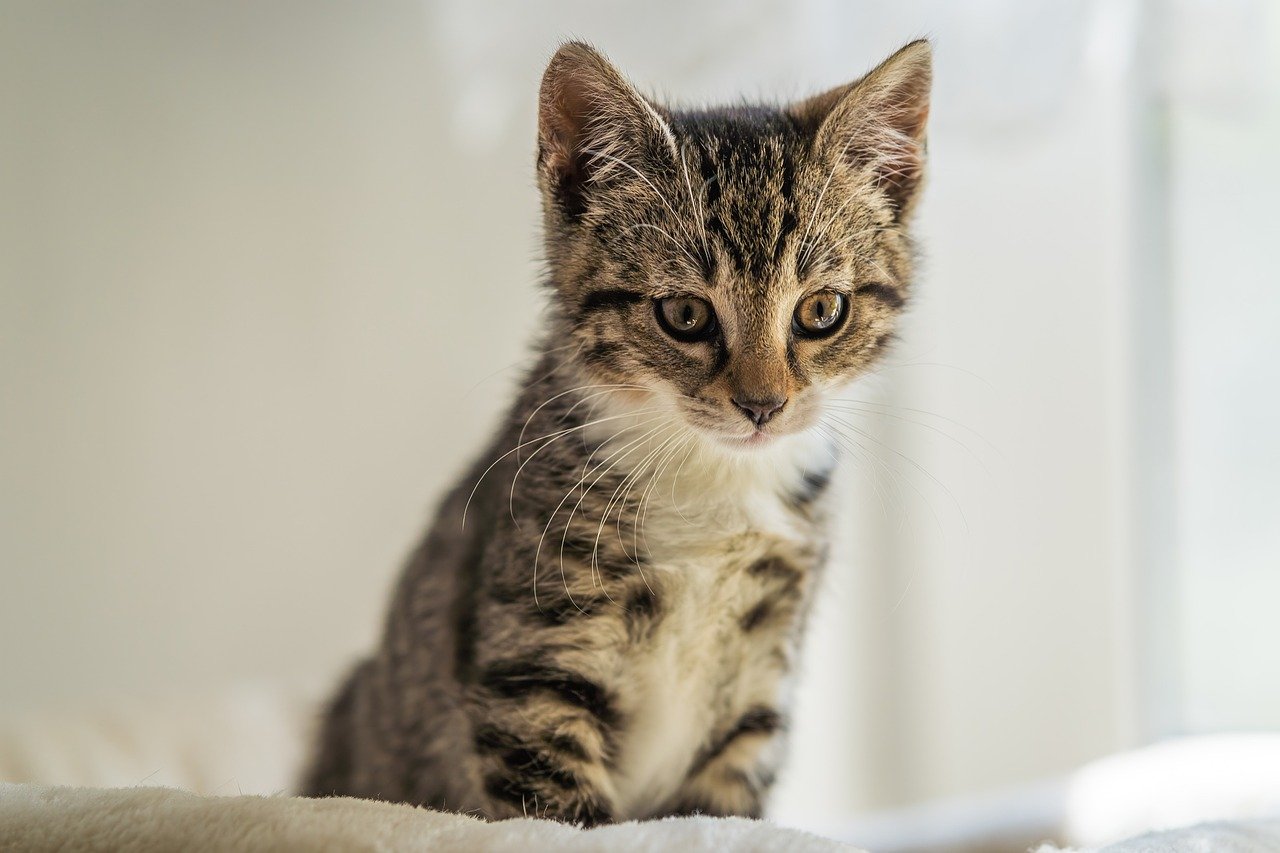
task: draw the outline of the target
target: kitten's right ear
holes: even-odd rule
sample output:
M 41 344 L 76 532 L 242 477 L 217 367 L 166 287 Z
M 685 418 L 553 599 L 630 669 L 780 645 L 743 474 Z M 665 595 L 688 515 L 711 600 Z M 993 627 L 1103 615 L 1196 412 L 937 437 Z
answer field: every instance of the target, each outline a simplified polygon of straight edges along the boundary
M 582 42 L 566 42 L 550 61 L 542 79 L 539 104 L 539 173 L 567 216 L 574 219 L 586 211 L 592 186 L 606 181 L 615 175 L 632 175 L 654 157 L 674 156 L 675 143 L 671 130 L 655 106 L 638 93 L 602 54 Z
M 856 168 L 869 168 L 901 220 L 908 215 L 923 178 L 925 163 L 925 141 L 932 75 L 931 47 L 926 40 L 918 40 L 905 46 L 859 80 L 798 103 L 791 108 L 792 115 L 801 126 L 814 134 L 816 147 Z

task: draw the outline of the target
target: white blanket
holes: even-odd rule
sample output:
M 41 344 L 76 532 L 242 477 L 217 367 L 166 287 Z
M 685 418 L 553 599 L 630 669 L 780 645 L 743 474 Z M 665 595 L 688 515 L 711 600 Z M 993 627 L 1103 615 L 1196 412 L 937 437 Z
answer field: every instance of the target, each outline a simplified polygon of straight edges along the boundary
M 587 830 L 543 820 L 521 819 L 490 823 L 475 818 L 407 806 L 345 798 L 317 799 L 248 796 L 208 797 L 168 788 L 97 789 L 0 784 L 0 850 L 33 851 L 56 850 L 80 851 L 269 850 L 316 851 L 506 851 L 550 850 L 590 853 L 609 851 L 783 851 L 787 853 L 848 853 L 856 848 L 798 831 L 780 828 L 766 822 L 735 818 L 690 817 L 614 825 Z
M 1280 820 L 1274 821 L 1233 821 L 1211 822 L 1185 828 L 1149 833 L 1098 848 L 1074 848 L 1070 850 L 1049 846 L 1040 847 L 1035 853 L 1275 853 L 1280 850 Z
M 295 851 L 526 851 L 551 850 L 590 853 L 609 851 L 781 851 L 785 853 L 854 853 L 854 847 L 766 822 L 735 818 L 689 817 L 613 825 L 588 830 L 544 820 L 520 819 L 491 823 L 470 817 L 400 805 L 345 798 L 321 799 L 252 796 L 212 797 L 166 788 L 99 789 L 0 784 L 0 851 L 46 851 L 290 850 Z M 1214 822 L 1140 837 L 1097 848 L 1080 848 L 1080 853 L 1269 853 L 1280 850 L 1280 821 Z M 1060 849 L 1046 844 L 1035 853 L 1057 853 Z

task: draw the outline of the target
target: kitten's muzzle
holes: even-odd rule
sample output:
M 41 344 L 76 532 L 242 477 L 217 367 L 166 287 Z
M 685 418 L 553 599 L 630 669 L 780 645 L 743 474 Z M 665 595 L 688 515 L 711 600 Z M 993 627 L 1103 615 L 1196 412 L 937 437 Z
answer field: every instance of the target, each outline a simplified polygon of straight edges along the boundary
M 764 426 L 786 405 L 787 397 L 772 397 L 759 399 L 743 398 L 735 396 L 731 398 L 734 405 L 748 417 L 758 428 Z

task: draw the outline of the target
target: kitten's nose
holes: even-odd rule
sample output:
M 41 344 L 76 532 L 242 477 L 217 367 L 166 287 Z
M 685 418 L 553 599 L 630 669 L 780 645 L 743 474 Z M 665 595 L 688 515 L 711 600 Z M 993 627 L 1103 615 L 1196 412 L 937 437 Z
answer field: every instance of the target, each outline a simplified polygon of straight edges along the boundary
M 733 396 L 732 401 L 757 427 L 762 426 L 781 410 L 787 401 L 786 397 L 775 397 L 760 399 L 750 399 Z

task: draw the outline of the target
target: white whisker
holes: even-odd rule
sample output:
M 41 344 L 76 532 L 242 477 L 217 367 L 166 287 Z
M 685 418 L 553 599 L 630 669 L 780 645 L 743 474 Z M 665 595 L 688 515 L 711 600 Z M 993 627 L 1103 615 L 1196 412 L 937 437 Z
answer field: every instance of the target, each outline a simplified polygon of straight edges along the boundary
M 594 473 L 614 457 L 611 456 L 594 469 L 587 473 L 585 469 L 589 466 L 590 456 L 584 464 L 584 474 L 575 485 L 571 487 L 550 514 L 547 522 L 540 536 L 538 544 L 535 550 L 533 561 L 533 593 L 535 606 L 539 606 L 537 596 L 537 574 L 540 555 L 546 536 L 560 511 L 570 498 L 575 490 L 581 487 L 587 477 Z M 567 540 L 567 535 L 569 524 L 570 523 L 566 522 L 565 529 L 565 534 L 562 539 L 561 554 L 561 573 L 563 582 L 570 601 L 575 607 L 579 607 L 574 600 L 571 592 L 568 587 L 567 580 L 564 575 L 563 562 L 563 548 L 564 544 Z M 644 435 L 639 440 L 628 443 L 625 447 L 633 447 L 638 441 L 643 440 Z M 592 484 L 607 473 L 607 468 Z M 586 493 L 586 492 L 579 499 L 579 506 Z M 589 491 L 590 487 L 586 490 Z M 569 520 L 571 521 L 572 515 Z
M 529 445 L 546 439 L 554 440 L 567 434 L 609 421 L 635 416 L 631 414 L 624 414 L 598 419 L 526 441 L 522 441 L 493 461 L 482 473 L 473 487 L 464 506 L 461 522 L 461 528 L 465 529 L 467 514 L 470 505 L 481 483 L 490 471 L 508 457 Z M 521 431 L 521 438 L 528 425 L 527 420 Z
M 631 487 L 641 477 L 650 460 L 661 451 L 667 439 L 663 438 L 658 447 L 649 451 L 615 489 L 601 514 L 601 518 L 593 545 L 591 560 L 591 567 L 593 579 L 596 575 L 600 537 L 614 506 L 618 504 L 617 500 L 619 492 L 626 486 L 626 491 L 623 497 L 623 506 L 631 491 Z M 671 426 L 678 430 L 680 425 L 675 424 Z
M 702 203 L 702 194 L 700 193 L 696 200 L 691 184 L 685 156 L 685 148 L 680 147 L 680 157 L 685 183 L 689 196 L 691 204 L 696 204 L 697 214 L 704 254 L 705 263 L 709 266 L 712 260 L 706 232 L 705 219 Z
M 592 149 L 583 149 L 584 152 L 620 165 L 629 170 L 643 181 L 654 193 L 672 215 L 675 221 L 684 225 L 685 236 L 691 239 L 692 235 L 685 224 L 687 218 L 680 215 L 665 194 L 645 175 L 638 169 L 615 155 Z

